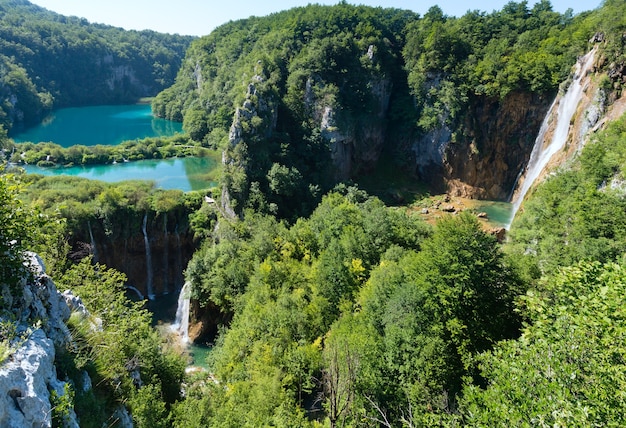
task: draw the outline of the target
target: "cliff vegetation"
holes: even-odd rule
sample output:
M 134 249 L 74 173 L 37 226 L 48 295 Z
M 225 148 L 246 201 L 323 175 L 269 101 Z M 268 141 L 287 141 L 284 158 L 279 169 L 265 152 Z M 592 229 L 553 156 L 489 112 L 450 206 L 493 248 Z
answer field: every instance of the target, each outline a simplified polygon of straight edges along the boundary
M 1 0 L 0 5 L 0 125 L 9 131 L 15 126 L 31 125 L 41 120 L 51 109 L 72 106 L 129 103 L 135 102 L 142 97 L 149 97 L 172 84 L 186 49 L 193 38 L 185 36 L 162 34 L 151 31 L 126 31 L 120 28 L 91 23 L 82 18 L 61 16 L 24 0 Z
M 144 182 L 105 183 L 77 179 L 31 176 L 3 167 L 0 176 L 0 381 L 0 422 L 40 426 L 237 427 L 624 426 L 626 237 L 626 126 L 624 86 L 626 15 L 624 0 L 607 0 L 596 10 L 577 15 L 554 13 L 548 1 L 512 3 L 493 13 L 471 11 L 461 17 L 446 17 L 437 6 L 422 17 L 409 11 L 349 5 L 311 5 L 267 16 L 228 23 L 190 44 L 173 84 L 154 99 L 154 113 L 183 122 L 187 138 L 223 153 L 221 188 L 191 193 L 159 190 Z M 593 47 L 597 55 L 585 87 L 596 109 L 580 108 L 571 124 L 577 136 L 582 116 L 596 115 L 582 141 L 571 140 L 561 155 L 572 154 L 528 195 L 506 238 L 489 233 L 471 212 L 443 214 L 430 225 L 413 205 L 389 206 L 350 181 L 379 168 L 380 159 L 390 159 L 395 173 L 461 194 L 500 197 L 527 162 L 539 125 L 577 56 Z M 205 369 L 185 373 L 185 360 L 171 335 L 153 329 L 145 299 L 130 301 L 126 294 L 130 285 L 145 296 L 179 290 L 183 282 L 190 284 L 192 340 L 213 345 Z M 119 156 L 164 156 L 183 140 L 172 139 L 168 145 L 146 140 L 143 146 L 124 145 L 107 153 L 45 145 L 22 152 L 37 162 L 45 150 L 76 163 L 98 152 L 108 161 Z M 57 95 L 42 85 L 32 90 L 38 99 Z M 3 131 L 0 140 L 7 156 L 14 145 Z M 15 12 L 32 7 L 25 1 L 9 1 Z

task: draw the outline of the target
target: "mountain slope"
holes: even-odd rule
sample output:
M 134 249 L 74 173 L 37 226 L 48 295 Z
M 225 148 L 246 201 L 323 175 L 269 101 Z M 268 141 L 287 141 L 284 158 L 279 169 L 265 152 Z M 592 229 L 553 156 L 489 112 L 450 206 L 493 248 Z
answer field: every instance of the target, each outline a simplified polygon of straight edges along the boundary
M 126 31 L 120 28 L 90 23 L 84 19 L 59 15 L 24 0 L 0 0 L 0 123 L 9 131 L 14 124 L 30 124 L 40 120 L 45 113 L 53 108 L 91 104 L 124 103 L 135 102 L 141 97 L 152 96 L 172 83 L 186 49 L 193 37 L 162 34 L 150 31 Z
M 511 3 L 502 10 L 491 13 L 471 12 L 460 18 L 445 17 L 437 6 L 422 17 L 407 11 L 340 4 L 332 7 L 313 5 L 265 17 L 228 23 L 191 45 L 174 85 L 161 93 L 152 103 L 155 114 L 180 121 L 194 139 L 224 149 L 227 173 L 224 182 L 239 211 L 254 201 L 258 208 L 260 192 L 266 206 L 283 215 L 310 212 L 321 194 L 340 180 L 357 179 L 373 170 L 384 153 L 395 160 L 396 170 L 429 183 L 432 188 L 472 197 L 506 199 L 520 170 L 525 166 L 541 122 L 561 82 L 565 80 L 577 55 L 582 54 L 593 31 L 584 14 L 575 16 L 553 12 L 550 3 L 544 0 L 530 9 L 526 3 Z

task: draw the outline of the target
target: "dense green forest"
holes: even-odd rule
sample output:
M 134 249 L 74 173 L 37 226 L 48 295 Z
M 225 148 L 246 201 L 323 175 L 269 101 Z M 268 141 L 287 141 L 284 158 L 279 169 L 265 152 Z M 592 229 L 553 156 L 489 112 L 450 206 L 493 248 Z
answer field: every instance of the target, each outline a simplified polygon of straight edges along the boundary
M 177 72 L 186 49 L 193 38 L 188 36 L 162 34 L 151 31 L 126 31 L 120 28 L 90 23 L 85 19 L 63 16 L 32 4 L 26 0 L 1 0 L 0 8 L 0 124 L 9 131 L 14 124 L 31 125 L 42 119 L 51 109 L 59 107 L 136 102 L 140 97 L 153 96 L 159 91 L 171 85 Z
M 224 152 L 220 188 L 188 193 L 158 190 L 148 183 L 108 184 L 70 178 L 42 178 L 3 166 L 0 176 L 0 357 L 8 359 L 21 339 L 13 306 L 25 271 L 21 256 L 29 249 L 40 253 L 57 284 L 81 297 L 89 313 L 74 312 L 68 323 L 74 341 L 57 351 L 57 372 L 70 381 L 67 394 L 55 399 L 53 425 L 62 427 L 71 407 L 85 428 L 115 423 L 110 417 L 120 404 L 128 408 L 137 427 L 245 427 L 620 426 L 624 424 L 626 239 L 626 115 L 595 132 L 580 153 L 532 190 L 502 243 L 469 212 L 445 215 L 432 224 L 425 222 L 415 204 L 389 206 L 349 180 L 373 168 L 353 152 L 347 176 L 337 166 L 337 140 L 351 132 L 354 152 L 402 157 L 397 172 L 414 160 L 404 157 L 410 140 L 445 127 L 457 148 L 476 137 L 476 109 L 529 93 L 548 101 L 568 77 L 572 63 L 593 43 L 601 44 L 595 71 L 607 104 L 621 97 L 624 82 L 626 6 L 623 0 L 606 0 L 599 9 L 577 15 L 555 13 L 546 0 L 533 5 L 512 2 L 492 13 L 472 11 L 459 18 L 446 16 L 435 6 L 423 17 L 405 10 L 339 4 L 334 6 L 311 5 L 263 17 L 228 23 L 190 44 L 173 85 L 158 95 L 152 104 L 155 114 L 184 122 L 185 137 L 92 149 L 28 145 L 29 162 L 37 163 L 50 154 L 75 164 L 132 158 L 167 157 L 185 145 L 190 152 L 206 147 Z M 184 273 L 191 290 L 196 321 L 207 315 L 218 321 L 209 330 L 213 346 L 206 371 L 185 373 L 185 356 L 169 335 L 154 328 L 143 302 L 131 302 L 124 293 L 125 275 L 94 261 L 93 249 L 73 247 L 97 223 L 96 239 L 125 246 L 149 226 L 190 231 L 195 251 Z M 0 137 L 7 159 L 15 146 L 3 133 Z M 91 390 L 79 387 L 84 372 L 93 380 Z M 375 144 L 368 132 L 385 129 Z M 477 143 L 467 159 L 486 149 Z M 39 94 L 58 95 L 41 85 Z
M 182 122 L 191 139 L 225 150 L 229 160 L 224 179 L 236 211 L 252 205 L 258 210 L 258 189 L 267 199 L 267 203 L 282 216 L 308 215 L 327 191 L 340 181 L 369 174 L 384 153 L 401 169 L 431 183 L 438 179 L 428 167 L 437 162 L 435 150 L 417 142 L 442 129 L 456 147 L 487 156 L 486 139 L 493 139 L 479 117 L 487 110 L 495 111 L 508 103 L 532 102 L 545 108 L 567 76 L 576 56 L 583 53 L 593 32 L 604 30 L 613 45 L 613 21 L 600 20 L 598 15 L 555 13 L 547 0 L 530 7 L 527 2 L 507 4 L 502 10 L 489 13 L 473 11 L 459 18 L 447 17 L 434 5 L 423 18 L 407 10 L 354 6 L 343 2 L 332 8 L 316 5 L 288 10 L 274 15 L 228 23 L 192 43 L 173 86 L 160 93 L 153 102 L 153 111 L 160 116 Z M 522 153 L 504 161 L 509 165 L 502 188 L 492 198 L 505 198 L 525 157 Z M 506 137 L 514 154 L 518 145 L 533 144 L 527 129 Z M 514 101 L 520 93 L 538 97 L 533 101 Z

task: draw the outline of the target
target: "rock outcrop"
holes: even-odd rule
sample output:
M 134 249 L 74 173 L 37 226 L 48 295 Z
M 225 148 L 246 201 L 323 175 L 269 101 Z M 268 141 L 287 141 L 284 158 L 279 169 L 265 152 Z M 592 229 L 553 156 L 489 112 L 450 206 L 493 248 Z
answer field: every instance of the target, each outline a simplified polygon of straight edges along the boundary
M 503 101 L 482 98 L 471 101 L 469 110 L 465 115 L 463 126 L 466 135 L 452 142 L 453 130 L 445 124 L 415 140 L 411 145 L 416 171 L 421 179 L 428 183 L 437 191 L 446 191 L 455 196 L 482 199 L 506 200 L 509 196 L 519 172 L 524 168 L 532 150 L 535 138 L 544 117 L 550 106 L 551 98 L 525 93 L 511 93 Z
M 177 219 L 172 216 L 168 217 L 166 222 L 163 221 L 163 213 L 157 216 L 150 212 L 145 229 L 150 252 L 146 252 L 146 239 L 142 231 L 142 219 L 125 218 L 126 224 L 115 224 L 115 231 L 106 230 L 106 225 L 100 220 L 93 221 L 76 231 L 69 242 L 72 247 L 71 258 L 77 261 L 90 254 L 94 255 L 94 260 L 124 273 L 127 277 L 129 285 L 136 289 L 144 296 L 148 295 L 147 278 L 148 267 L 152 269 L 152 293 L 158 295 L 180 289 L 184 283 L 183 272 L 196 247 L 193 234 L 189 228 L 186 217 Z M 148 254 L 152 260 L 148 264 Z
M 15 337 L 9 338 L 11 347 L 8 357 L 0 366 L 0 426 L 10 428 L 37 427 L 52 427 L 53 396 L 64 397 L 66 383 L 58 378 L 55 366 L 55 346 L 63 346 L 71 339 L 65 322 L 69 317 L 70 311 L 63 297 L 58 291 L 52 280 L 45 273 L 43 263 L 39 257 L 29 253 L 27 261 L 33 273 L 32 277 L 23 279 L 19 285 L 17 293 L 7 285 L 2 285 L 2 298 L 6 310 L 2 317 L 2 323 L 12 323 L 15 328 Z M 71 428 L 79 426 L 73 408 L 64 416 L 64 425 Z

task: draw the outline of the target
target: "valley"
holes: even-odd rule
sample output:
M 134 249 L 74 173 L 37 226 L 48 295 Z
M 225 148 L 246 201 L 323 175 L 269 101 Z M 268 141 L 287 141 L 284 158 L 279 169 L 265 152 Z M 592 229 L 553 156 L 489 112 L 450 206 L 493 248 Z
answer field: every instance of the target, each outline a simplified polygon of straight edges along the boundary
M 626 293 L 626 94 L 625 6 L 622 0 L 607 0 L 596 9 L 576 14 L 554 12 L 549 1 L 509 3 L 499 10 L 447 17 L 437 5 L 421 16 L 409 10 L 338 3 L 332 7 L 314 4 L 226 23 L 200 38 L 121 30 L 58 15 L 23 0 L 0 0 L 0 361 L 0 425 L 62 427 L 334 427 L 621 426 L 624 422 L 623 387 L 626 383 Z M 20 134 L 22 130 L 50 131 L 58 125 L 59 134 Z M 127 134 L 125 122 L 143 127 Z M 148 96 L 152 104 L 136 105 Z

